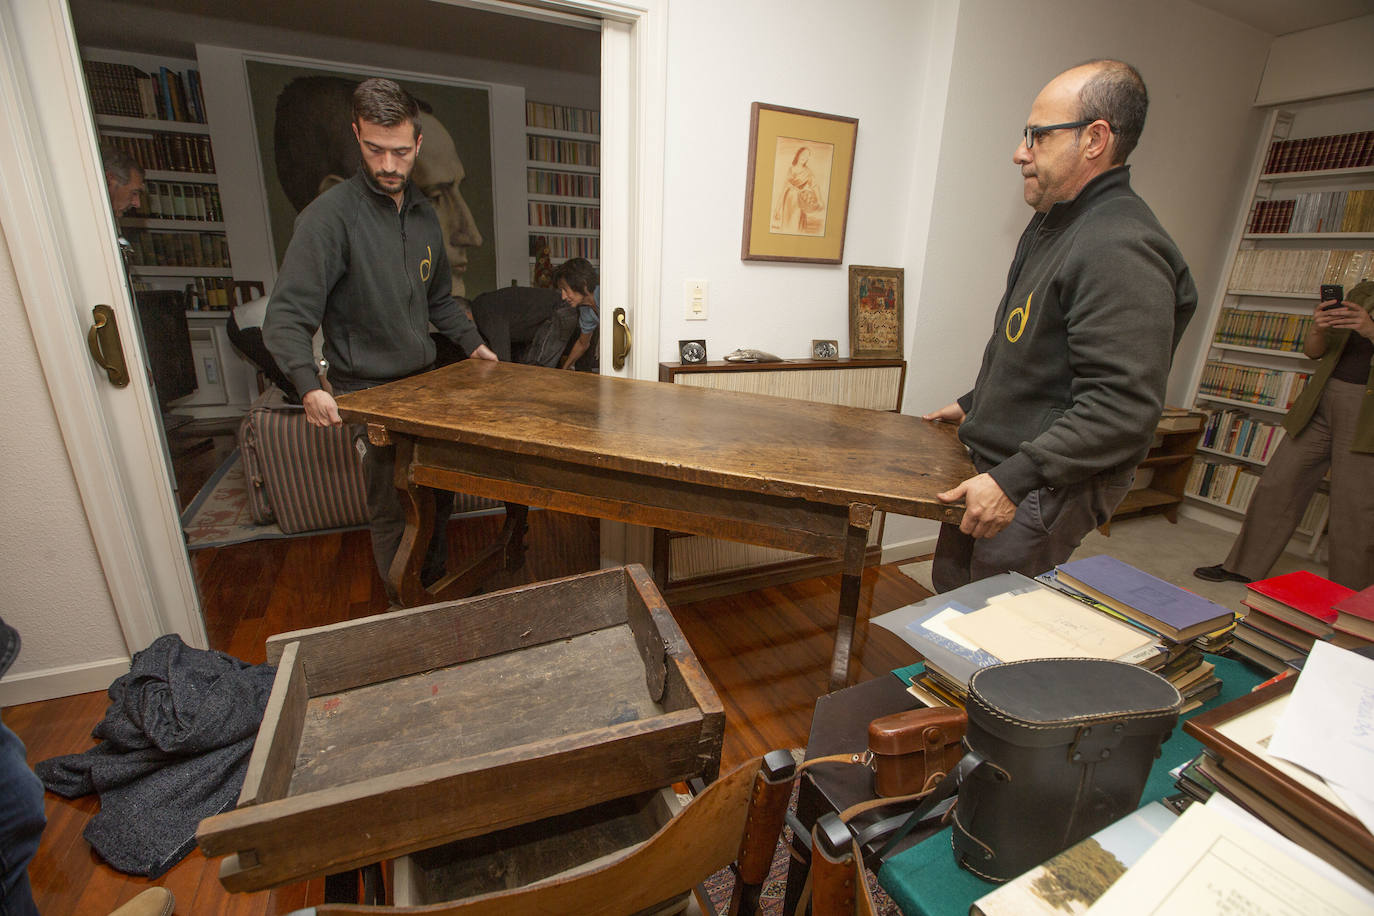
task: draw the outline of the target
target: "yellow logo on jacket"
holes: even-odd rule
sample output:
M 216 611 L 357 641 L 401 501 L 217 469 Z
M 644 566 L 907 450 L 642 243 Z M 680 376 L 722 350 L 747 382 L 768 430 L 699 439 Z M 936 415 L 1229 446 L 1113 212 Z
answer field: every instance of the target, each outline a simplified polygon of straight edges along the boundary
M 423 282 L 427 282 L 432 271 L 432 249 L 430 245 L 426 247 L 427 257 L 420 262 L 420 278 Z
M 1027 296 L 1025 305 L 1013 310 L 1009 313 L 1005 330 L 1005 334 L 1008 341 L 1013 343 L 1017 342 L 1024 331 L 1029 317 L 1031 301 L 1033 296 L 1033 292 Z M 1012 327 L 1013 319 L 1019 319 L 1014 334 Z

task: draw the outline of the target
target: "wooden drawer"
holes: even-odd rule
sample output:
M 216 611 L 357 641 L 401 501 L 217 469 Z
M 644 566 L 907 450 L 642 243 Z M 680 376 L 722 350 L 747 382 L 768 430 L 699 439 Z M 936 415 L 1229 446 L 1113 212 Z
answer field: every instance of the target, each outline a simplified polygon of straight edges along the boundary
M 718 699 L 644 568 L 630 565 L 470 598 L 274 636 L 268 640 L 268 661 L 280 665 L 237 809 L 202 821 L 197 839 L 208 856 L 225 855 L 220 880 L 232 891 L 258 890 L 337 871 L 521 824 L 701 775 L 715 779 L 725 719 Z

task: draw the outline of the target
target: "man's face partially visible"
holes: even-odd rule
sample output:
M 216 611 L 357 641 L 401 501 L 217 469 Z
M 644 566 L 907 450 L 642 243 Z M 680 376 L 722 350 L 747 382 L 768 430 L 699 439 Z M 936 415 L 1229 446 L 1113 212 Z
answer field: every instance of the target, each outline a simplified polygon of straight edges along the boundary
M 413 124 L 407 121 L 389 128 L 366 120 L 359 120 L 352 125 L 359 144 L 365 170 L 374 184 L 399 202 L 415 165 L 422 138 L 416 135 Z
M 140 208 L 145 190 L 145 182 L 144 175 L 135 171 L 131 171 L 129 181 L 121 184 L 117 178 L 107 172 L 107 185 L 113 211 L 116 218 L 120 217 L 130 210 Z
M 453 294 L 457 296 L 465 295 L 464 275 L 468 264 L 468 249 L 483 245 L 483 238 L 461 191 L 465 170 L 451 135 L 433 115 L 421 112 L 420 121 L 422 133 L 427 139 L 422 152 L 416 158 L 413 179 L 418 187 L 433 204 L 436 209 L 445 240 L 446 253 L 451 267 Z

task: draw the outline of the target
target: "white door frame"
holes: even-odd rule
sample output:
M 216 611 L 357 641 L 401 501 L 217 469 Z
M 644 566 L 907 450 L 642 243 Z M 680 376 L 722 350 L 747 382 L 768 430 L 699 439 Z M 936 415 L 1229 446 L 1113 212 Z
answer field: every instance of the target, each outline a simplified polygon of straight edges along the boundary
M 7 130 L 0 131 L 0 214 L 42 367 L 124 638 L 131 654 L 164 633 L 177 632 L 188 645 L 206 647 L 207 637 L 160 442 L 152 393 L 133 332 L 136 319 L 119 262 L 114 230 L 67 0 L 0 0 L 0 112 Z M 635 345 L 623 375 L 656 378 L 662 199 L 668 0 L 539 0 L 508 2 L 478 0 L 469 4 L 518 15 L 562 14 L 602 20 L 603 173 L 628 176 L 627 182 L 603 183 L 602 298 L 633 313 Z M 133 382 L 115 390 L 88 356 L 85 339 L 93 304 L 111 304 L 120 327 Z M 643 536 L 604 532 L 603 562 L 643 557 Z M 602 371 L 611 367 L 609 333 L 602 335 Z

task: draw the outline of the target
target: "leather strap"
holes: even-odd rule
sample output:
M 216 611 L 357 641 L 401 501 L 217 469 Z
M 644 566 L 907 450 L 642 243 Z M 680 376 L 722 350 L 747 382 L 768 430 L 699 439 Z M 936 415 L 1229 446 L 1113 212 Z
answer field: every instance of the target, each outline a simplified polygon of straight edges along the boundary
M 925 797 L 924 802 L 903 819 L 901 815 L 883 820 L 862 831 L 856 838 L 861 848 L 884 835 L 896 825 L 895 830 L 884 845 L 876 854 L 876 859 L 883 860 L 901 840 L 935 812 L 936 807 L 956 794 L 959 785 L 985 762 L 984 757 L 972 750 L 968 750 L 955 768 L 942 779 Z

